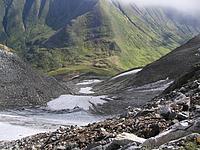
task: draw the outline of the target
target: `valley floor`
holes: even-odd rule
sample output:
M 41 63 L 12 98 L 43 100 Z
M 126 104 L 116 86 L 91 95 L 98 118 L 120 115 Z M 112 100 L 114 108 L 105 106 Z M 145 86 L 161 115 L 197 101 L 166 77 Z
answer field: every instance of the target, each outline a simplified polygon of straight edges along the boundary
M 172 84 L 176 84 L 167 79 L 135 88 L 130 88 L 116 95 L 109 95 L 97 96 L 92 88 L 95 84 L 103 82 L 97 78 L 90 79 L 74 80 L 73 84 L 77 92 L 76 95 L 63 95 L 49 102 L 46 107 L 32 108 L 19 110 L 5 111 L 0 113 L 0 133 L 6 131 L 6 136 L 1 135 L 0 149 L 43 149 L 51 150 L 58 149 L 72 149 L 77 150 L 81 149 L 88 150 L 137 150 L 141 149 L 148 150 L 152 149 L 167 150 L 176 150 L 180 149 L 187 150 L 200 149 L 200 117 L 199 119 L 200 105 L 199 100 L 200 96 L 199 92 L 200 82 L 196 80 L 188 80 L 188 83 L 179 88 L 172 91 L 168 94 L 162 95 L 151 100 L 150 98 L 159 94 Z M 116 115 L 123 109 L 123 113 Z M 118 107 L 118 110 L 111 110 Z M 137 104 L 138 100 L 141 104 Z M 127 99 L 131 97 L 133 99 Z M 14 132 L 15 136 L 12 136 Z
M 86 125 L 90 123 L 97 122 L 101 121 L 116 115 L 123 112 L 128 106 L 132 106 L 136 107 L 144 105 L 145 103 L 157 94 L 164 90 L 168 85 L 169 82 L 167 81 L 158 82 L 154 84 L 132 89 L 126 90 L 125 94 L 109 95 L 105 95 L 97 96 L 98 94 L 92 91 L 92 87 L 98 83 L 102 82 L 104 79 L 97 77 L 91 77 L 78 78 L 67 82 L 73 89 L 75 95 L 62 95 L 56 99 L 49 102 L 46 107 L 28 108 L 7 110 L 0 113 L 0 141 L 15 140 L 38 133 L 49 132 L 55 130 L 61 126 L 66 126 L 75 125 L 82 126 Z M 14 131 L 15 136 L 13 136 L 13 129 Z

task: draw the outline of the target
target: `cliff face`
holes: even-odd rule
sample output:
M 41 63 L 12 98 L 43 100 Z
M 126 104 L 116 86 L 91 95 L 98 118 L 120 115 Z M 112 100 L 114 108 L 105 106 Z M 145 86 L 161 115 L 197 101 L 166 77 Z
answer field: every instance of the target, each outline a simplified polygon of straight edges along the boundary
M 13 107 L 28 106 L 45 105 L 48 101 L 61 95 L 65 93 L 69 93 L 68 89 L 67 88 L 60 85 L 55 79 L 51 78 L 47 78 L 40 75 L 33 71 L 30 66 L 24 63 L 16 54 L 12 53 L 10 49 L 2 45 L 0 45 L 0 109 L 3 109 Z
M 100 73 L 105 72 L 113 74 L 122 70 L 145 65 L 159 58 L 195 35 L 200 32 L 200 22 L 198 18 L 178 12 L 178 11 L 161 8 L 148 7 L 138 6 L 134 4 L 126 5 L 117 0 L 39 0 L 2 0 L 0 3 L 0 9 L 2 13 L 0 15 L 0 41 L 17 50 L 17 53 L 31 63 L 37 68 L 42 69 L 46 71 L 55 70 L 61 67 L 69 68 L 79 72 L 88 70 L 92 67 L 92 71 Z M 67 73 L 67 69 L 61 72 Z M 54 72 L 54 74 L 59 74 L 59 72 Z M 77 68 L 76 65 L 82 66 Z

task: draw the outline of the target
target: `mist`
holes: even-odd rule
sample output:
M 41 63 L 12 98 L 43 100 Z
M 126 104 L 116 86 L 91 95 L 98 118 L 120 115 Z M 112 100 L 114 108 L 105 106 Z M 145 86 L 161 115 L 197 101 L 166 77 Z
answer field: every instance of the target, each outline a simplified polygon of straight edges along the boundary
M 200 0 L 117 0 L 120 1 L 122 3 L 127 4 L 134 3 L 138 5 L 149 6 L 164 7 L 168 7 L 176 9 L 180 11 L 189 13 L 195 15 L 193 14 L 197 14 L 200 13 Z

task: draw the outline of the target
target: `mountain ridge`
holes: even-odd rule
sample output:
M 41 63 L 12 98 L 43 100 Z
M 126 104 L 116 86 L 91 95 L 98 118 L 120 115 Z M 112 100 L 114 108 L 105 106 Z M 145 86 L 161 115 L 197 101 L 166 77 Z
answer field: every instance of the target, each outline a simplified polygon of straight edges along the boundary
M 113 75 L 121 71 L 135 67 L 141 67 L 159 58 L 199 32 L 200 28 L 198 26 L 200 21 L 188 21 L 190 17 L 181 17 L 184 19 L 177 19 L 181 15 L 175 10 L 175 17 L 171 16 L 168 11 L 162 8 L 144 7 L 138 6 L 134 4 L 126 5 L 118 1 L 96 0 L 86 0 L 82 1 L 78 0 L 73 1 L 65 0 L 42 0 L 20 1 L 13 0 L 3 2 L 10 2 L 10 5 L 6 4 L 1 1 L 2 4 L 0 10 L 5 13 L 0 16 L 0 18 L 4 23 L 0 25 L 0 41 L 13 49 L 17 49 L 17 53 L 35 67 L 46 72 L 50 71 L 49 75 L 54 75 L 62 73 L 77 72 L 87 72 L 87 70 L 98 74 Z
M 135 74 L 129 74 L 125 76 L 120 77 L 116 79 L 111 78 L 103 83 L 101 83 L 96 87 L 98 91 L 101 91 L 115 93 L 121 90 L 127 90 L 125 89 L 141 86 L 152 83 L 162 80 L 172 80 L 172 81 L 176 80 L 181 77 L 184 76 L 190 72 L 195 66 L 199 64 L 200 48 L 200 35 L 198 35 L 193 38 L 187 42 L 156 61 L 147 65 L 140 71 Z

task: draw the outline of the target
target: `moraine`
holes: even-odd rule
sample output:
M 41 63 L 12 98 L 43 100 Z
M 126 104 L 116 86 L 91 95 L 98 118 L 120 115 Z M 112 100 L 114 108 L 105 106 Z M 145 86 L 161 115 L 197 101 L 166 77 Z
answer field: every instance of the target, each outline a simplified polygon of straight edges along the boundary
M 92 90 L 92 86 L 102 81 L 96 79 L 94 80 L 85 80 L 76 84 L 80 87 L 79 91 L 79 95 L 74 95 L 66 94 L 68 95 L 63 95 L 47 103 L 47 106 L 45 107 L 32 108 L 11 110 L 0 112 L 0 133 L 6 131 L 6 136 L 0 136 L 0 140 L 10 140 L 17 139 L 38 133 L 46 132 L 55 130 L 60 126 L 64 126 L 75 125 L 82 126 L 86 125 L 90 123 L 97 122 L 104 120 L 109 117 L 112 117 L 109 115 L 104 116 L 102 115 L 94 115 L 90 110 L 95 106 L 106 104 L 107 102 L 105 99 L 112 101 L 112 99 L 105 95 L 98 96 L 94 96 L 94 94 Z M 135 89 L 130 89 L 139 92 L 149 92 L 149 90 L 162 90 L 168 86 L 168 81 L 161 81 L 153 84 L 151 86 L 147 85 L 143 87 Z M 15 129 L 16 136 L 13 137 L 11 133 Z M 88 88 L 89 90 L 83 91 Z

